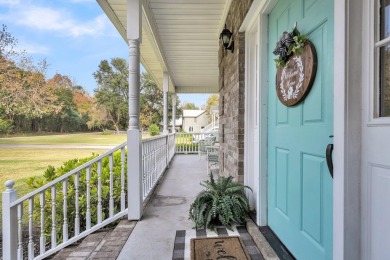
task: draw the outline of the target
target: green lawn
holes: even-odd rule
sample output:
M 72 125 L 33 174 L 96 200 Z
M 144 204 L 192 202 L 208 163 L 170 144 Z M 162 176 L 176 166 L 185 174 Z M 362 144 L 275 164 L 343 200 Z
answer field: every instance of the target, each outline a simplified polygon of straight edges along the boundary
M 16 181 L 15 187 L 18 191 L 18 196 L 24 195 L 31 191 L 27 186 L 25 182 L 28 177 L 42 175 L 48 165 L 57 167 L 62 165 L 66 161 L 73 158 L 82 158 L 90 156 L 93 152 L 102 154 L 105 150 L 99 149 L 75 149 L 29 148 L 0 148 L 0 193 L 5 189 L 3 184 L 7 180 L 11 179 Z M 0 138 L 0 144 L 10 144 L 21 145 L 25 144 L 32 145 L 36 144 L 55 145 L 118 145 L 126 140 L 126 134 L 114 134 L 104 135 L 101 133 L 86 133 L 82 134 L 49 135 L 39 136 L 13 137 Z
M 0 144 L 31 144 L 66 145 L 117 145 L 125 141 L 126 141 L 126 134 L 111 134 L 105 135 L 101 133 L 81 133 L 79 134 L 74 134 L 52 135 L 31 136 L 23 137 L 10 137 L 0 138 Z
M 63 162 L 73 158 L 82 158 L 90 156 L 93 152 L 101 154 L 106 150 L 99 149 L 35 149 L 13 148 L 8 148 L 6 149 L 0 149 L 0 192 L 4 191 L 5 187 L 4 186 L 5 181 L 11 179 L 16 181 L 15 188 L 18 192 L 18 197 L 26 194 L 32 190 L 25 184 L 26 179 L 32 176 L 42 176 L 49 164 L 55 167 L 62 166 Z

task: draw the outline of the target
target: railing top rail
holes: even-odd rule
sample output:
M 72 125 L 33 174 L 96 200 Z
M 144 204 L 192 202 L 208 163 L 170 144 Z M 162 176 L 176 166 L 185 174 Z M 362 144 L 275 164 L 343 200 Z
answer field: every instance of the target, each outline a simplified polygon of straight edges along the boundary
M 192 133 L 175 133 L 178 135 L 199 135 L 204 134 L 206 133 L 198 132 L 195 133 L 194 131 L 194 133 L 190 132 Z
M 149 137 L 151 138 L 142 139 L 142 143 L 148 142 L 159 139 L 165 138 L 169 135 L 157 135 L 159 136 Z
M 120 149 L 121 149 L 127 145 L 127 142 L 124 142 L 99 156 L 89 161 L 69 172 L 64 175 L 61 176 L 32 192 L 18 199 L 11 203 L 10 207 L 13 207 L 21 203 L 26 200 L 31 198 L 36 195 L 44 191 L 62 181 L 68 178 L 78 172 L 86 168 L 94 163 L 99 161 Z

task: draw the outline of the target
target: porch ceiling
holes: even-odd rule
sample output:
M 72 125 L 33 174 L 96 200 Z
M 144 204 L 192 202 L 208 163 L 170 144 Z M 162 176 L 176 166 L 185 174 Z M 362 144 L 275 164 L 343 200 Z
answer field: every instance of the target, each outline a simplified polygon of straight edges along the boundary
M 169 91 L 179 93 L 218 93 L 218 79 L 219 75 L 218 64 L 219 33 L 222 29 L 231 0 L 142 0 L 142 32 L 141 55 L 141 63 L 154 78 L 158 86 L 162 89 L 163 75 L 164 71 L 169 73 L 171 81 Z M 127 0 L 96 0 L 100 5 L 124 39 L 127 43 L 126 31 L 127 21 L 126 13 Z

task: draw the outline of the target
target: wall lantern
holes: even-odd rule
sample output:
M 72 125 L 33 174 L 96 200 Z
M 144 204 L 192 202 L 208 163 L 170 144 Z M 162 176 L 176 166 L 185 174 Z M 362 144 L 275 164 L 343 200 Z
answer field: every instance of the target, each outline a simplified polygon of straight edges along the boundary
M 220 39 L 223 45 L 225 50 L 231 50 L 232 53 L 234 50 L 234 42 L 235 41 L 231 40 L 232 36 L 232 34 L 229 29 L 226 28 L 226 23 L 224 28 L 220 35 Z

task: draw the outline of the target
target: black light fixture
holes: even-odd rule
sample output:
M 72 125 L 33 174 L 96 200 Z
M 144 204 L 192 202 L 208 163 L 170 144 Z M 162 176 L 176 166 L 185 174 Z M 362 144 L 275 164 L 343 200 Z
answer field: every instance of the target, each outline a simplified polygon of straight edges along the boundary
M 220 35 L 220 39 L 223 45 L 225 50 L 231 50 L 232 53 L 234 50 L 234 42 L 235 41 L 231 40 L 232 36 L 232 34 L 229 29 L 226 28 L 226 23 L 224 28 Z

